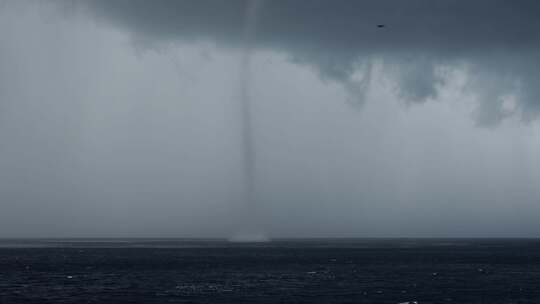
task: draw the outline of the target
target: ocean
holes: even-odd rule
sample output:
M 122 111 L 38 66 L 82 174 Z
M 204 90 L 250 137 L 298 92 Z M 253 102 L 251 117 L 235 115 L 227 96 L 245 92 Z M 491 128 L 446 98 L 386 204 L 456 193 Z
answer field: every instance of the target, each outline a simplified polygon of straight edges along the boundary
M 230 243 L 224 240 L 176 239 L 10 239 L 0 241 L 0 303 L 334 303 L 540 303 L 540 240 L 532 239 L 293 239 L 254 244 Z

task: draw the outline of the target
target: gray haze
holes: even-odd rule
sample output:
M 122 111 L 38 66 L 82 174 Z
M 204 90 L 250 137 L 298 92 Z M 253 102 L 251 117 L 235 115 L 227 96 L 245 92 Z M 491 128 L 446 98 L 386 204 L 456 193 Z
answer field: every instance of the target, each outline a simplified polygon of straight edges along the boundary
M 260 9 L 247 66 L 244 29 L 247 2 L 238 0 L 124 1 L 2 1 L 0 5 L 0 237 L 123 236 L 163 236 L 226 237 L 231 234 L 244 204 L 242 117 L 237 104 L 249 90 L 256 164 L 257 198 L 263 228 L 273 237 L 338 236 L 540 236 L 540 122 L 540 74 L 536 67 L 540 52 L 540 5 L 535 1 L 417 1 L 266 1 Z

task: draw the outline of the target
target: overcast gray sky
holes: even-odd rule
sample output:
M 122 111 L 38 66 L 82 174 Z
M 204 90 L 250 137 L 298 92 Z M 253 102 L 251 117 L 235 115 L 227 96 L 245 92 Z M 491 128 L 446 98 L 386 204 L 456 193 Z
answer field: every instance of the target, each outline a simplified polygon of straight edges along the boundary
M 536 1 L 477 0 L 345 1 L 299 1 L 269 0 L 262 2 L 252 43 L 250 92 L 254 121 L 257 198 L 263 228 L 271 237 L 492 236 L 540 237 L 540 73 L 536 66 L 540 58 L 540 4 Z M 0 237 L 72 237 L 101 236 L 228 237 L 234 229 L 242 195 L 241 144 L 238 108 L 246 1 L 235 0 L 127 1 L 5 1 L 0 1 Z

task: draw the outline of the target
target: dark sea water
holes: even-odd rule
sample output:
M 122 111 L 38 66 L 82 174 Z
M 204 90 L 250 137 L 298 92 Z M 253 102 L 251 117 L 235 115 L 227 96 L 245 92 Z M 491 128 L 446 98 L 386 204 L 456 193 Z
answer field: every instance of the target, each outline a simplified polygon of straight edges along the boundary
M 74 240 L 0 240 L 0 303 L 407 303 L 540 303 L 540 240 L 524 239 L 514 240 L 428 239 L 290 240 L 283 240 L 262 244 L 233 244 L 218 240 L 152 240 L 148 239 Z

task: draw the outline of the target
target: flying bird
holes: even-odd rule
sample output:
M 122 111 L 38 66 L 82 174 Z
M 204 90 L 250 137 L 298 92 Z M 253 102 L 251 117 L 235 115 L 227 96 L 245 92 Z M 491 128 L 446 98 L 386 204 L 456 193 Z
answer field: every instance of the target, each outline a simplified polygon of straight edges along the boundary
M 377 27 L 380 28 L 384 28 L 385 26 L 385 24 L 378 24 Z

